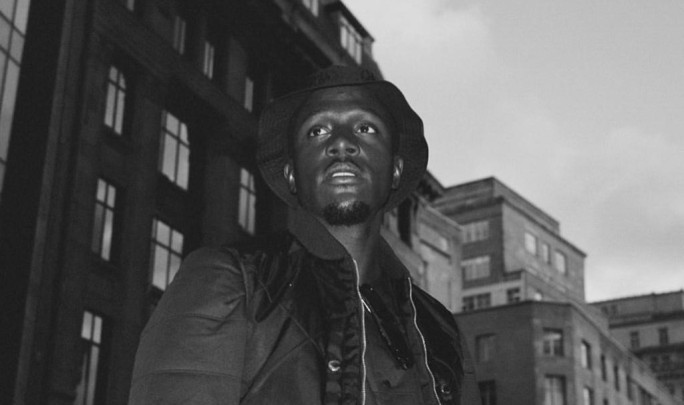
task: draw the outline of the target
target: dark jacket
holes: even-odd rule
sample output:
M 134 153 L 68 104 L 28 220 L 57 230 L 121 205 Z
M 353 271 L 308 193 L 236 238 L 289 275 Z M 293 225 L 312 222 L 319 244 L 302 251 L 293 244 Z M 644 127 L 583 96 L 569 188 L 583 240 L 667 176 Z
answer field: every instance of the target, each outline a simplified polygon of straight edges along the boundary
M 129 404 L 367 404 L 368 389 L 373 390 L 372 400 L 382 404 L 385 390 L 395 405 L 423 403 L 477 405 L 479 401 L 473 368 L 452 314 L 426 293 L 411 284 L 407 271 L 383 240 L 380 261 L 383 275 L 390 278 L 410 348 L 414 356 L 420 390 L 402 402 L 391 390 L 401 390 L 390 366 L 369 371 L 366 366 L 367 355 L 366 324 L 355 264 L 343 248 L 315 219 L 297 211 L 292 231 L 237 248 L 201 249 L 188 256 L 174 280 L 165 293 L 143 332 L 137 354 Z

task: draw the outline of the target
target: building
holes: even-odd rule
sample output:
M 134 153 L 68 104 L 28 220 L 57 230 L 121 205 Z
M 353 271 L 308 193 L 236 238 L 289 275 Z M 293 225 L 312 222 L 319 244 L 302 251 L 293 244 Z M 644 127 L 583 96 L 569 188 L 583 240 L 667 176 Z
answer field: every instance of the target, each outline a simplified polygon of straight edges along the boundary
M 684 403 L 673 398 L 649 370 L 648 365 L 631 354 L 609 333 L 607 321 L 599 322 L 575 303 L 528 300 L 503 306 L 493 307 L 458 314 L 457 319 L 466 336 L 474 358 L 483 404 L 530 405 L 536 404 L 553 405 L 577 404 L 587 405 L 628 404 L 641 405 L 650 404 L 671 405 Z
M 286 207 L 274 198 L 260 179 L 253 161 L 258 112 L 267 101 L 290 90 L 313 70 L 332 64 L 358 64 L 380 73 L 372 55 L 372 37 L 340 0 L 83 0 L 7 0 L 0 4 L 0 265 L 2 277 L 2 348 L 0 356 L 0 403 L 91 404 L 95 403 L 126 404 L 137 339 L 152 309 L 177 270 L 182 257 L 199 246 L 225 243 L 286 226 Z
M 435 200 L 433 207 L 462 226 L 462 302 L 459 309 L 465 311 L 516 302 L 530 299 L 539 300 L 565 301 L 569 299 L 584 303 L 584 253 L 561 236 L 559 222 L 495 178 L 487 178 L 446 188 L 442 196 Z
M 459 268 L 461 260 L 461 226 L 442 214 L 432 206 L 435 199 L 443 193 L 443 186 L 427 171 L 415 192 L 400 205 L 386 214 L 382 234 L 408 269 L 414 282 L 433 296 L 454 313 L 460 306 L 460 293 L 462 286 Z
M 434 201 L 434 208 L 460 225 L 462 255 L 457 295 L 463 297 L 456 309 L 456 317 L 467 339 L 467 343 L 474 356 L 481 394 L 485 404 L 534 405 L 680 404 L 655 377 L 646 364 L 633 355 L 611 334 L 606 317 L 597 309 L 586 304 L 584 297 L 584 253 L 561 236 L 559 222 L 495 178 L 488 178 L 446 188 Z
M 642 295 L 615 299 L 592 303 L 592 305 L 598 308 L 607 316 L 612 334 L 622 345 L 629 348 L 638 357 L 649 365 L 651 369 L 672 394 L 684 402 L 684 290 L 665 293 Z

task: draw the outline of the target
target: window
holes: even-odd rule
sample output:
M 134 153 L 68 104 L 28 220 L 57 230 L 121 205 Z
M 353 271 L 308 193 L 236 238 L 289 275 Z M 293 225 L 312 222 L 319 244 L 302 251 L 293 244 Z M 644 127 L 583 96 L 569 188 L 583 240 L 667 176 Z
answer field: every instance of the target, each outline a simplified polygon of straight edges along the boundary
M 603 381 L 607 381 L 607 362 L 605 357 L 602 353 L 600 357 L 601 369 L 601 377 Z
M 462 226 L 463 243 L 470 243 L 485 240 L 489 238 L 489 221 L 483 220 L 469 223 Z
M 566 268 L 566 256 L 562 253 L 558 251 L 555 251 L 555 267 L 560 273 L 565 274 L 567 269 Z
M 7 159 L 16 100 L 17 90 L 24 39 L 24 35 L 29 5 L 29 1 L 25 0 L 17 2 L 0 1 L 0 134 L 0 197 L 2 192 Z M 13 9 L 16 4 L 16 13 Z
M 489 292 L 484 294 L 480 294 L 473 296 L 469 296 L 463 297 L 463 311 L 470 311 L 475 309 L 486 308 L 491 306 L 491 301 Z
M 659 345 L 664 346 L 669 344 L 669 338 L 668 329 L 667 327 L 663 327 L 658 329 Z
M 525 232 L 525 247 L 526 251 L 532 255 L 536 256 L 537 254 L 537 237 L 529 232 Z
M 465 313 L 465 311 L 470 311 L 475 309 L 475 300 L 473 296 L 468 296 L 470 297 L 463 297 L 463 302 L 462 309 Z
M 83 356 L 81 366 L 81 377 L 76 389 L 76 399 L 74 404 L 81 405 L 93 405 L 102 401 L 102 388 L 104 380 L 103 371 L 106 368 L 101 366 L 101 349 L 103 334 L 103 319 L 99 316 L 95 315 L 89 311 L 85 311 L 83 316 L 81 336 L 83 351 Z
M 493 360 L 494 354 L 494 349 L 496 338 L 495 334 L 489 334 L 477 336 L 475 341 L 476 349 L 476 360 L 479 362 L 485 362 Z
M 583 405 L 594 405 L 594 396 L 593 391 L 592 389 L 588 387 L 584 387 L 583 390 Z
M 665 354 L 661 355 L 661 362 L 664 369 L 668 369 L 669 368 L 671 359 L 669 354 Z
M 314 16 L 318 16 L 319 8 L 319 1 L 321 0 L 303 0 L 303 4 L 309 9 Z
M 362 53 L 362 39 L 360 35 L 347 19 L 343 17 L 340 17 L 340 39 L 342 47 L 347 50 L 347 51 L 357 63 L 361 63 Z
M 245 82 L 244 106 L 244 108 L 251 112 L 253 111 L 254 103 L 254 81 L 250 77 L 246 77 Z
M 462 261 L 462 267 L 464 274 L 465 280 L 473 280 L 477 279 L 486 278 L 490 276 L 490 260 L 489 256 L 480 256 L 475 258 L 467 259 Z
M 496 388 L 495 381 L 491 380 L 489 381 L 483 381 L 478 383 L 478 387 L 480 392 L 481 401 L 482 405 L 497 405 L 496 396 Z
M 616 363 L 613 367 L 614 385 L 615 390 L 619 391 L 620 389 L 620 374 L 619 367 Z
M 508 303 L 512 303 L 519 302 L 521 298 L 520 295 L 520 288 L 510 288 L 509 290 L 508 288 L 506 292 L 507 296 L 507 301 Z
M 543 329 L 543 354 L 549 356 L 564 356 L 563 347 L 563 331 L 559 329 Z
M 187 23 L 185 19 L 178 15 L 174 15 L 172 47 L 180 54 L 185 54 L 185 49 L 186 37 Z
M 123 134 L 125 107 L 126 87 L 126 81 L 124 76 L 120 70 L 112 66 L 109 71 L 106 100 L 105 117 L 104 121 L 106 126 L 119 135 Z
M 566 398 L 565 376 L 546 376 L 544 383 L 544 405 L 566 405 Z
M 155 218 L 153 221 L 151 254 L 151 261 L 152 285 L 164 291 L 171 282 L 180 266 L 183 247 L 184 235 L 160 220 Z
M 543 242 L 541 244 L 541 256 L 544 263 L 550 264 L 551 260 L 550 253 L 550 248 L 548 244 Z
M 215 58 L 215 53 L 216 49 L 214 45 L 209 41 L 205 41 L 204 43 L 203 58 L 202 71 L 209 79 L 213 78 L 214 74 Z
M 121 0 L 121 1 L 125 6 L 128 10 L 133 11 L 135 7 L 135 0 Z
M 248 171 L 241 167 L 239 202 L 239 216 L 238 218 L 240 226 L 246 231 L 251 234 L 253 234 L 255 229 L 255 212 L 256 194 L 254 180 L 254 176 Z
M 479 294 L 475 296 L 475 302 L 476 308 L 486 308 L 491 306 L 491 300 L 490 295 L 491 294 L 488 293 L 484 294 Z
M 640 339 L 639 332 L 637 331 L 632 331 L 629 333 L 630 339 L 630 346 L 632 349 L 636 349 L 640 348 Z
M 109 261 L 111 258 L 114 235 L 117 191 L 115 187 L 102 179 L 98 179 L 97 185 L 92 237 L 91 249 L 103 259 Z
M 591 346 L 588 342 L 584 341 L 582 341 L 581 346 L 581 366 L 587 369 L 591 369 L 592 367 L 591 354 Z
M 634 391 L 633 382 L 631 376 L 627 375 L 626 378 L 627 392 L 627 396 L 629 400 L 632 400 L 634 397 Z
M 159 166 L 159 170 L 171 181 L 183 189 L 187 191 L 189 172 L 189 157 L 190 151 L 189 146 L 187 126 L 170 113 L 165 111 L 162 115 L 161 150 Z

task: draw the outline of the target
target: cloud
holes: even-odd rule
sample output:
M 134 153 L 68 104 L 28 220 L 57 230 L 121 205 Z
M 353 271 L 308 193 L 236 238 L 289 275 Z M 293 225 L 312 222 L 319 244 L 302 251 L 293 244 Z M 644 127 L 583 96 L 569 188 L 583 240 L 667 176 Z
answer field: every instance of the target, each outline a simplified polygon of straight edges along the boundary
M 684 137 L 680 137 L 681 98 L 659 98 L 661 94 L 676 94 L 682 83 L 674 81 L 664 88 L 637 71 L 628 71 L 634 64 L 604 64 L 609 55 L 586 53 L 585 36 L 605 36 L 605 31 L 575 32 L 574 28 L 587 19 L 587 13 L 568 3 L 574 14 L 562 13 L 563 29 L 548 21 L 531 30 L 529 24 L 545 20 L 539 12 L 548 9 L 531 4 L 518 16 L 516 6 L 489 2 L 438 0 L 395 0 L 390 11 L 379 0 L 345 0 L 355 14 L 357 9 L 376 18 L 365 22 L 376 39 L 375 56 L 388 79 L 396 83 L 425 122 L 426 136 L 431 147 L 430 169 L 445 186 L 494 175 L 561 222 L 563 236 L 588 254 L 585 271 L 588 297 L 594 299 L 684 287 L 684 188 Z M 615 43 L 631 44 L 630 38 L 620 36 Z M 607 29 L 605 24 L 596 24 L 597 29 Z

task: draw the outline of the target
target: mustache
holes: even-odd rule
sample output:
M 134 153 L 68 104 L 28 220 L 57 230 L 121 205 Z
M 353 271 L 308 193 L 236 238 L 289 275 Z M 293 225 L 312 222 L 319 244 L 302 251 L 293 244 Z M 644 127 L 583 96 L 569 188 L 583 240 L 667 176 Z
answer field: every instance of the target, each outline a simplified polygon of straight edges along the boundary
M 325 168 L 325 172 L 327 173 L 333 170 L 345 169 L 354 172 L 358 172 L 362 171 L 360 163 L 356 162 L 354 158 L 348 157 L 342 158 L 333 158 L 329 164 Z

